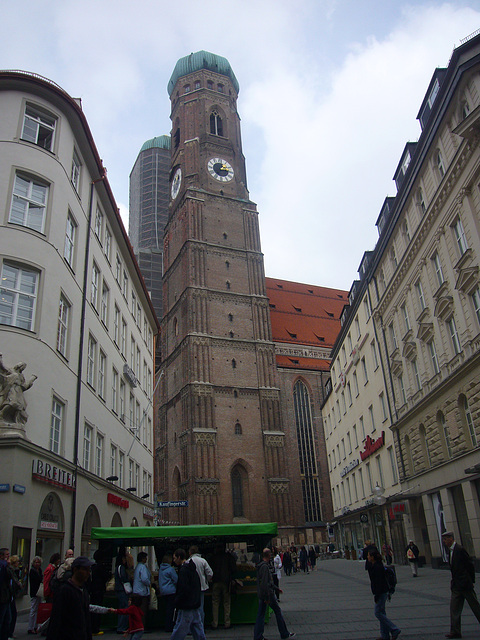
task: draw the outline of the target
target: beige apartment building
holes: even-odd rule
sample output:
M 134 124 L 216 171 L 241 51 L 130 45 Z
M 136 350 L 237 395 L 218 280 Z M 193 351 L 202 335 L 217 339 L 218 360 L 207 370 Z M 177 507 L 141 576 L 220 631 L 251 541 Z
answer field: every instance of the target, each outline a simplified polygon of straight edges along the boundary
M 23 570 L 27 570 L 35 553 L 43 557 L 45 567 L 51 554 L 73 545 L 77 554 L 93 555 L 90 533 L 92 526 L 144 525 L 153 522 L 153 352 L 158 323 L 80 103 L 48 79 L 20 71 L 0 71 L 0 79 L 0 337 L 0 448 L 2 463 L 0 473 L 0 544 L 20 556 Z
M 415 540 L 427 562 L 438 567 L 444 560 L 441 544 L 441 532 L 453 528 L 457 538 L 472 555 L 480 556 L 480 353 L 480 296 L 479 273 L 480 232 L 480 36 L 473 34 L 454 50 L 447 68 L 435 70 L 418 115 L 421 131 L 418 141 L 407 143 L 394 176 L 397 195 L 386 199 L 377 222 L 380 237 L 374 251 L 369 255 L 365 278 L 372 311 L 370 322 L 375 328 L 382 374 L 374 380 L 378 390 L 363 389 L 366 398 L 355 415 L 359 416 L 372 397 L 385 393 L 391 413 L 388 438 L 395 448 L 400 484 L 398 494 L 390 494 L 392 475 L 385 483 L 390 528 L 398 519 L 402 521 L 406 538 Z M 332 377 L 332 385 L 337 398 L 328 398 L 329 412 L 333 419 L 334 405 L 343 392 L 337 383 L 340 372 L 349 380 L 341 353 L 349 347 L 342 332 L 342 344 L 337 346 L 337 367 Z M 343 490 L 333 467 L 332 484 L 338 514 L 344 507 Z M 347 437 L 348 424 L 359 421 L 357 417 L 346 422 L 332 444 Z M 392 536 L 397 561 L 404 556 Z M 349 312 L 353 319 L 356 313 L 353 307 Z

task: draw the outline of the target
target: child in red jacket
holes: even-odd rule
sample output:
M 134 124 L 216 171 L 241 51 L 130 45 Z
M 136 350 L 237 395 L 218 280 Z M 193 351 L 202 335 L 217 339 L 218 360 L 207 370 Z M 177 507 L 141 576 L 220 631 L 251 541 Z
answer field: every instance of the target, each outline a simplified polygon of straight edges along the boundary
M 127 615 L 129 618 L 129 625 L 128 636 L 129 640 L 140 640 L 144 634 L 143 613 L 142 609 L 140 608 L 141 596 L 134 594 L 129 599 L 129 607 L 122 609 L 114 609 L 115 612 L 120 615 Z

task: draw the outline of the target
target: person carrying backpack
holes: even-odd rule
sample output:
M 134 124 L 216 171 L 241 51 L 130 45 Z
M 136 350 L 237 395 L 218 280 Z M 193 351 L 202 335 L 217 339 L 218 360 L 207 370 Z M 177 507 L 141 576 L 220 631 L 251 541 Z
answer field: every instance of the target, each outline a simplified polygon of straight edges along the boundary
M 187 635 L 191 633 L 194 640 L 206 640 L 201 613 L 201 585 L 195 564 L 192 560 L 186 561 L 186 551 L 183 549 L 177 549 L 174 553 L 173 560 L 175 565 L 179 567 L 177 589 L 175 599 L 175 606 L 177 610 L 177 619 L 170 640 L 184 640 Z
M 388 582 L 393 579 L 390 574 L 387 577 L 387 571 L 383 564 L 381 555 L 375 547 L 369 551 L 367 556 L 368 566 L 368 571 L 371 583 L 371 590 L 374 596 L 374 600 L 375 604 L 374 613 L 380 623 L 380 638 L 377 640 L 388 640 L 391 635 L 392 640 L 396 640 L 402 631 L 387 617 L 385 608 L 386 602 L 392 592 L 393 585 Z

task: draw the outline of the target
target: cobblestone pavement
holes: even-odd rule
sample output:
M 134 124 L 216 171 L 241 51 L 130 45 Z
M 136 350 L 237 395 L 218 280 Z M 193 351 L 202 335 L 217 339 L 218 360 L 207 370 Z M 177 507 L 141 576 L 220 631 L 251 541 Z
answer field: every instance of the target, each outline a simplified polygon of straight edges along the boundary
M 281 582 L 282 593 L 281 605 L 288 628 L 297 634 L 298 640 L 373 640 L 379 636 L 379 625 L 373 614 L 373 598 L 367 573 L 362 562 L 336 559 L 319 562 L 315 571 L 308 574 L 298 573 L 288 577 L 283 576 Z M 413 579 L 409 566 L 398 566 L 397 571 L 398 583 L 396 591 L 387 607 L 387 615 L 402 629 L 401 640 L 440 640 L 449 632 L 449 593 L 450 571 L 436 570 L 426 567 L 420 569 L 418 578 Z M 228 629 L 206 630 L 208 640 L 253 640 L 253 625 L 243 625 Z M 462 619 L 462 632 L 464 640 L 480 640 L 480 626 L 466 603 Z M 15 635 L 20 640 L 33 637 L 27 635 L 27 614 L 20 614 Z M 274 616 L 265 628 L 265 636 L 270 640 L 277 640 L 279 636 Z M 144 636 L 162 640 L 167 640 L 170 635 L 160 631 L 152 631 Z M 102 638 L 122 637 L 106 631 Z

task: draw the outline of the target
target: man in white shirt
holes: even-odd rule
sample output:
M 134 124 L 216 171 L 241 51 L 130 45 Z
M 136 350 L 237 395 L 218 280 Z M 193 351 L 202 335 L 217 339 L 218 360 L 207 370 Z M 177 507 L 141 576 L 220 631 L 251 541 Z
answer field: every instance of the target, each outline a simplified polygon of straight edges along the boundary
M 201 609 L 202 623 L 204 623 L 204 593 L 209 587 L 209 582 L 211 582 L 213 575 L 213 571 L 207 561 L 199 555 L 199 550 L 196 545 L 192 545 L 189 550 L 190 559 L 195 563 L 197 572 L 199 576 L 201 585 Z

